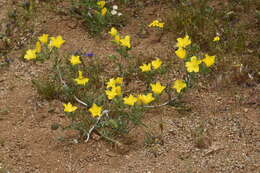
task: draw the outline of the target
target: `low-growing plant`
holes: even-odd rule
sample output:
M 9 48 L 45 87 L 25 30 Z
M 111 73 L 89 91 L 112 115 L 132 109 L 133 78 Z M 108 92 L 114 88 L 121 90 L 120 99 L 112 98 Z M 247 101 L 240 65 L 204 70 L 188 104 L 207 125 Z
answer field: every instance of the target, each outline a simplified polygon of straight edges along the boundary
M 255 1 L 247 0 L 235 1 L 237 0 L 222 1 L 198 0 L 189 1 L 185 0 L 177 1 L 171 9 L 167 16 L 167 23 L 165 30 L 174 38 L 178 35 L 186 33 L 200 46 L 201 51 L 211 54 L 217 54 L 224 58 L 220 58 L 217 68 L 218 71 L 230 74 L 232 70 L 232 66 L 228 65 L 230 64 L 247 66 L 248 71 L 252 71 L 247 73 L 253 77 L 249 80 L 255 80 L 259 79 L 259 75 L 257 75 L 257 69 L 259 65 L 259 35 L 255 28 L 259 28 L 259 23 L 257 19 L 257 6 L 259 3 Z M 256 63 L 251 63 L 252 60 Z
M 166 29 L 172 31 L 176 32 L 176 31 L 180 34 L 187 33 L 203 47 L 203 50 L 207 50 L 211 52 L 216 52 L 216 46 L 210 41 L 216 36 L 221 37 L 221 47 L 218 47 L 218 53 L 225 53 L 230 52 L 234 53 L 239 54 L 246 52 L 246 42 L 249 42 L 255 46 L 256 42 L 252 32 L 248 32 L 248 28 L 251 30 L 256 28 L 257 24 L 241 18 L 239 17 L 247 17 L 245 11 L 249 13 L 254 9 L 256 4 L 252 1 L 245 0 L 239 1 L 229 1 L 225 3 L 221 2 L 215 3 L 209 0 L 199 0 L 189 1 L 183 0 L 185 1 L 178 1 L 177 5 L 173 9 L 171 14 L 170 12 L 167 18 L 168 22 Z
M 104 30 L 113 26 L 118 27 L 124 26 L 126 23 L 126 18 L 122 12 L 120 12 L 117 5 L 113 5 L 110 3 L 105 2 L 107 1 L 84 0 L 79 0 L 77 1 L 71 1 L 72 7 L 71 9 L 72 15 L 78 17 L 84 21 L 84 24 L 91 35 L 98 35 L 104 31 Z
M 209 71 L 211 66 L 215 63 L 215 57 L 207 54 L 202 58 L 201 53 L 195 44 L 194 46 L 188 34 L 177 40 L 175 55 L 178 59 L 183 60 L 186 72 L 185 76 L 174 81 L 159 81 L 160 77 L 171 73 L 171 71 L 162 60 L 158 58 L 138 64 L 134 57 L 129 55 L 128 51 L 131 47 L 131 43 L 130 36 L 121 37 L 116 28 L 112 28 L 109 33 L 114 39 L 118 52 L 122 58 L 113 57 L 112 63 L 118 63 L 124 59 L 126 66 L 114 72 L 121 75 L 115 74 L 111 77 L 105 71 L 105 67 L 101 64 L 96 57 L 91 59 L 90 65 L 86 64 L 82 56 L 90 55 L 89 53 L 76 53 L 67 58 L 62 58 L 59 54 L 59 49 L 65 42 L 61 36 L 53 37 L 49 37 L 46 33 L 39 37 L 34 49 L 28 49 L 23 57 L 27 60 L 39 61 L 52 60 L 52 66 L 50 70 L 52 76 L 51 78 L 55 84 L 59 83 L 58 92 L 55 87 L 48 84 L 41 85 L 34 82 L 38 89 L 39 93 L 43 93 L 47 98 L 51 98 L 57 94 L 59 94 L 58 98 L 65 98 L 67 99 L 59 99 L 64 102 L 64 110 L 66 117 L 71 120 L 71 124 L 62 128 L 67 129 L 73 129 L 79 131 L 82 138 L 88 141 L 92 133 L 95 133 L 107 140 L 115 143 L 120 144 L 116 139 L 127 134 L 137 126 L 146 126 L 142 121 L 143 116 L 146 111 L 151 109 L 168 105 L 174 105 L 186 90 L 192 86 L 199 73 L 203 74 Z M 143 89 L 130 88 L 130 84 L 136 82 L 142 83 Z M 149 26 L 163 28 L 164 23 L 157 21 Z M 137 73 L 133 76 L 128 76 L 130 70 Z M 160 122 L 160 128 L 163 132 L 163 124 Z M 91 56 L 95 56 L 92 52 Z

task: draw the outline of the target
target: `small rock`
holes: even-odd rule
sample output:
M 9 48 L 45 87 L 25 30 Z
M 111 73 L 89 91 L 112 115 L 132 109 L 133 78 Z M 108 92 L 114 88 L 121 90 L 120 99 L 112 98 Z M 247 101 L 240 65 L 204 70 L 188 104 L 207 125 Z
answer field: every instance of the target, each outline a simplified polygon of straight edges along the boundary
M 73 141 L 76 145 L 77 144 L 79 143 L 77 139 L 73 139 Z

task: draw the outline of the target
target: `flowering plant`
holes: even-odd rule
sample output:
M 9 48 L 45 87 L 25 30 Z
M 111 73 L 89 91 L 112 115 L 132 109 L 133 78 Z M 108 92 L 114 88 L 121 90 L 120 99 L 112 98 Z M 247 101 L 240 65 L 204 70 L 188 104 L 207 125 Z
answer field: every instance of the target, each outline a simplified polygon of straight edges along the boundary
M 34 49 L 27 50 L 23 58 L 27 60 L 37 60 L 42 57 L 43 61 L 53 56 L 54 61 L 52 71 L 55 75 L 53 80 L 57 81 L 53 85 L 60 83 L 58 96 L 63 102 L 65 115 L 71 120 L 71 124 L 63 129 L 73 129 L 78 130 L 83 138 L 88 141 L 93 132 L 108 140 L 120 144 L 113 137 L 129 133 L 136 125 L 143 125 L 142 120 L 143 113 L 147 110 L 154 108 L 172 104 L 191 86 L 192 80 L 189 79 L 204 69 L 209 69 L 215 62 L 215 57 L 207 54 L 201 59 L 198 52 L 192 51 L 192 42 L 188 34 L 182 38 L 177 38 L 175 55 L 183 61 L 187 74 L 183 79 L 177 79 L 173 81 L 162 80 L 163 71 L 166 67 L 166 62 L 159 58 L 155 58 L 149 62 L 145 62 L 138 66 L 134 58 L 129 58 L 125 59 L 129 66 L 124 68 L 117 76 L 108 77 L 97 58 L 93 58 L 89 67 L 81 56 L 88 56 L 93 57 L 94 53 L 81 53 L 77 52 L 69 56 L 64 61 L 58 57 L 58 50 L 66 41 L 60 36 L 50 38 L 46 33 L 39 37 Z M 121 36 L 116 28 L 111 28 L 109 34 L 114 38 L 113 42 L 126 52 L 132 48 L 130 36 Z M 133 80 L 128 75 L 131 70 L 138 71 L 140 75 L 133 78 L 146 85 L 146 90 L 129 89 L 129 84 Z M 99 1 L 100 8 L 104 8 L 105 4 Z M 168 96 L 168 100 L 162 103 L 166 96 Z M 45 59 L 42 53 L 49 56 Z
M 88 30 L 91 35 L 98 35 L 100 34 L 110 26 L 120 26 L 126 24 L 126 20 L 121 12 L 118 12 L 118 6 L 116 5 L 112 5 L 106 1 L 101 0 L 95 1 L 85 0 L 81 0 L 77 3 L 73 2 L 74 1 L 71 2 L 75 10 L 76 9 L 77 9 L 77 13 L 76 10 L 74 15 L 75 15 L 83 19 L 84 23 L 86 26 Z

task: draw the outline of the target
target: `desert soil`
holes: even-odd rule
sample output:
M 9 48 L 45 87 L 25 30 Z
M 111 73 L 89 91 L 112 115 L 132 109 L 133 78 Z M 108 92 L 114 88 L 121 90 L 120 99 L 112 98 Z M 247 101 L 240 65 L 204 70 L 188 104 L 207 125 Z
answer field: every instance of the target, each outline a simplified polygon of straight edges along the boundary
M 122 148 L 118 148 L 94 135 L 89 142 L 80 141 L 77 133 L 70 131 L 52 130 L 50 126 L 54 123 L 65 124 L 69 122 L 64 115 L 62 103 L 58 100 L 48 101 L 41 99 L 30 80 L 43 74 L 48 63 L 36 64 L 24 61 L 20 58 L 25 50 L 19 49 L 10 51 L 7 55 L 10 59 L 10 66 L 0 68 L 0 173 L 129 173 L 214 173 L 260 173 L 259 132 L 260 98 L 260 85 L 256 83 L 250 86 L 233 84 L 227 85 L 222 84 L 220 75 L 215 74 L 212 79 L 202 83 L 196 88 L 192 89 L 186 93 L 183 100 L 192 111 L 181 111 L 171 105 L 147 112 L 143 121 L 152 126 L 152 131 L 157 135 L 159 118 L 163 115 L 164 128 L 162 137 L 155 143 L 148 145 L 144 143 L 144 128 L 138 128 L 131 133 L 132 142 Z M 47 33 L 51 35 L 62 35 L 67 42 L 62 49 L 63 52 L 71 52 L 81 49 L 92 52 L 100 58 L 107 59 L 107 55 L 112 54 L 114 49 L 107 34 L 101 38 L 91 38 L 83 27 L 74 19 L 69 16 L 62 16 L 51 13 L 45 16 L 46 20 L 37 33 Z M 132 41 L 136 54 L 143 53 L 149 56 L 170 57 L 174 50 L 168 47 L 169 42 L 167 36 L 163 36 L 160 42 L 154 42 L 152 33 L 139 42 Z M 140 19 L 134 19 L 120 32 L 131 35 L 134 41 L 137 37 L 135 27 Z M 141 20 L 149 21 L 158 16 L 152 16 L 151 11 L 156 10 L 156 5 L 145 9 Z M 0 3 L 0 19 L 3 19 L 7 11 L 5 2 Z

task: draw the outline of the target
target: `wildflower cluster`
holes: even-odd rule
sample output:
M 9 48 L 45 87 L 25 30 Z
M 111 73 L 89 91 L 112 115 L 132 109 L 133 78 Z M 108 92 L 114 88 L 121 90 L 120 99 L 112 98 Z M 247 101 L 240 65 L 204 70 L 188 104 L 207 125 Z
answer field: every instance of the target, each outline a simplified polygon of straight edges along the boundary
M 29 60 L 34 60 L 38 58 L 36 57 L 42 57 L 46 52 L 49 53 L 55 49 L 56 49 L 60 48 L 63 43 L 64 45 L 64 41 L 65 42 L 61 36 L 54 37 L 50 37 L 50 40 L 48 34 L 43 34 L 42 36 L 38 37 L 38 41 L 36 42 L 35 47 L 34 49 L 29 49 L 27 50 L 25 56 L 24 54 L 24 59 Z M 43 52 L 41 51 L 44 50 Z M 40 54 L 41 53 L 43 54 Z
M 134 106 L 135 104 L 140 105 L 146 105 L 150 103 L 155 100 L 154 95 L 153 97 L 152 93 L 147 93 L 149 94 L 140 94 L 136 96 L 135 96 L 131 94 L 130 95 L 123 98 L 124 102 L 124 104 L 131 106 Z
M 118 10 L 119 7 L 116 4 L 112 5 L 111 3 L 107 3 L 108 1 L 101 0 L 95 1 L 83 0 L 76 3 L 74 2 L 70 2 L 73 4 L 74 8 L 79 10 L 81 12 L 80 14 L 76 13 L 74 14 L 76 15 L 80 15 L 79 17 L 83 20 L 86 27 L 90 34 L 94 36 L 100 34 L 110 26 L 121 26 L 120 23 L 122 24 L 125 23 L 125 19 L 124 15 L 120 12 Z
M 107 90 L 105 92 L 109 100 L 111 100 L 117 96 L 121 96 L 122 94 L 122 90 L 121 86 L 123 83 L 123 78 L 119 77 L 118 76 L 115 80 L 115 78 L 111 78 L 107 83 L 107 87 L 106 85 Z
M 208 67 L 212 66 L 215 62 L 215 56 L 210 56 L 207 54 L 204 55 L 206 56 L 202 59 L 198 59 L 196 56 L 192 56 L 186 60 L 185 65 L 186 68 L 189 73 L 194 72 L 196 73 L 200 71 L 200 65 L 203 61 L 207 68 Z M 181 38 L 177 38 L 177 42 L 176 45 L 177 49 L 175 52 L 176 55 L 181 59 L 185 59 L 187 56 L 187 52 L 186 50 L 188 46 L 192 43 L 188 35 L 184 36 L 186 37 Z M 216 39 L 220 39 L 218 38 L 214 38 L 213 42 Z
M 159 58 L 155 58 L 157 59 L 152 61 L 151 62 L 146 64 L 142 64 L 139 68 L 140 68 L 142 72 L 148 72 L 152 70 L 152 69 L 155 70 L 157 70 L 160 66 L 161 68 L 162 62 Z
M 93 117 L 101 116 L 102 111 L 102 107 L 97 105 L 94 103 L 93 104 L 88 110 L 91 114 Z M 63 104 L 64 108 L 64 112 L 68 113 L 72 113 L 78 109 L 78 107 L 77 106 L 73 106 L 70 102 L 67 104 Z
M 109 32 L 110 35 L 114 38 L 113 42 L 114 42 L 122 47 L 125 47 L 129 49 L 131 48 L 131 44 L 130 37 L 131 36 L 127 35 L 123 38 L 123 37 L 121 38 L 119 34 L 119 33 L 116 28 L 112 27 L 110 31 Z
M 88 68 L 83 59 L 81 58 L 82 54 L 74 53 L 64 62 L 55 56 L 53 72 L 57 74 L 53 77 L 62 84 L 61 91 L 64 104 L 63 105 L 65 114 L 71 119 L 71 127 L 79 131 L 88 140 L 90 135 L 94 128 L 98 134 L 108 140 L 112 136 L 120 134 L 128 133 L 133 126 L 142 124 L 141 119 L 143 114 L 146 109 L 167 105 L 179 98 L 189 86 L 190 82 L 186 78 L 167 81 L 163 80 L 161 71 L 166 68 L 166 63 L 159 58 L 154 59 L 141 65 L 137 62 L 133 63 L 134 58 L 127 59 L 127 63 L 133 66 L 134 71 L 139 71 L 138 75 L 133 79 L 145 84 L 146 88 L 142 90 L 131 89 L 129 85 L 133 80 L 124 73 L 118 74 L 114 77 L 106 79 L 106 74 L 100 75 L 99 68 L 94 69 L 97 64 L 92 62 Z M 179 48 L 174 52 L 178 57 L 184 60 L 187 72 L 187 76 L 201 71 L 202 64 L 207 68 L 212 66 L 215 62 L 215 56 L 211 56 L 206 53 L 204 58 L 200 59 L 193 53 L 190 55 L 192 43 L 188 35 L 177 39 L 176 47 Z M 49 37 L 46 33 L 39 37 L 34 49 L 29 49 L 24 56 L 25 59 L 37 59 L 38 54 L 42 53 L 42 48 L 47 52 L 50 57 L 54 50 L 58 50 L 65 42 L 61 36 L 53 37 Z M 121 51 L 128 51 L 131 47 L 130 36 L 121 37 L 116 28 L 112 27 L 109 33 L 113 38 L 113 42 L 118 45 Z M 97 5 L 101 9 L 105 9 L 105 1 L 98 1 Z M 150 26 L 163 27 L 163 23 L 154 21 Z M 75 106 L 76 102 L 86 107 L 82 112 L 80 106 Z M 169 99 L 165 102 L 161 103 L 164 98 L 168 95 Z
M 188 35 L 187 35 L 183 38 L 177 38 L 177 42 L 176 47 L 178 48 L 175 52 L 175 53 L 178 57 L 182 59 L 186 58 L 186 53 L 187 55 L 185 48 L 191 44 L 191 41 Z
M 116 45 L 120 47 L 117 50 L 118 53 L 123 57 L 129 57 L 128 52 L 131 48 L 131 39 L 129 35 L 124 36 L 126 37 L 121 37 L 117 29 L 113 27 L 112 27 L 110 31 L 108 32 L 113 38 L 112 42 L 116 44 Z
M 105 6 L 106 2 L 104 1 L 98 1 L 97 4 L 98 6 L 101 10 L 101 15 L 104 16 L 107 14 L 107 8 Z

